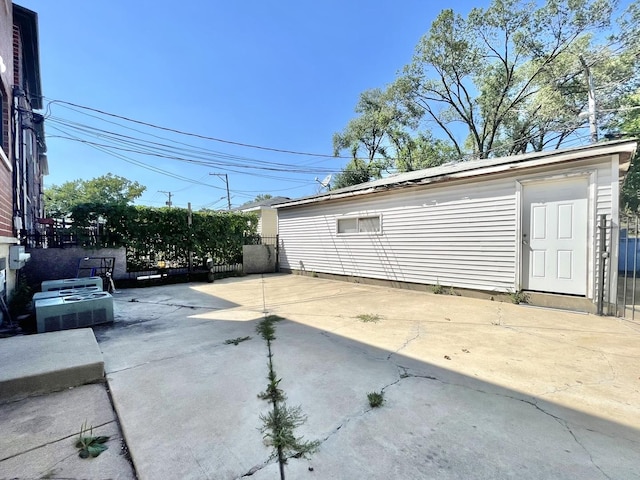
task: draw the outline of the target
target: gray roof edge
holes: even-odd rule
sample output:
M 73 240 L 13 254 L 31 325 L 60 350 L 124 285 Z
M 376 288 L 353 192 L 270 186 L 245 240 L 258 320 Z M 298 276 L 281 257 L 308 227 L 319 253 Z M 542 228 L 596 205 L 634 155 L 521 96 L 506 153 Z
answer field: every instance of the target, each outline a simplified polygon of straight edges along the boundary
M 422 170 L 395 174 L 385 178 L 343 188 L 274 205 L 278 209 L 306 205 L 324 201 L 337 200 L 401 188 L 409 184 L 417 186 L 432 183 L 507 171 L 512 168 L 514 164 L 521 164 L 520 169 L 535 165 L 537 159 L 542 165 L 560 163 L 568 161 L 587 159 L 616 154 L 625 154 L 622 160 L 628 162 L 635 152 L 637 147 L 637 139 L 625 139 L 563 149 L 530 153 L 490 159 L 479 159 L 434 167 Z
M 273 204 L 288 202 L 292 200 L 288 197 L 278 196 L 267 199 L 248 203 L 248 204 L 233 208 L 232 210 L 239 211 L 245 211 L 245 212 L 258 210 L 261 208 L 272 208 Z

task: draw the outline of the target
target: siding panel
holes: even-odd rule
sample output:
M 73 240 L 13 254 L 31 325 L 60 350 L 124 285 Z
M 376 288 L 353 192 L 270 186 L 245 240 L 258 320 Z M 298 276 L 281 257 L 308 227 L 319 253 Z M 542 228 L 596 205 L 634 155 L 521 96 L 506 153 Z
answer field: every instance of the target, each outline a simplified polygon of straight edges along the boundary
M 420 283 L 450 285 L 455 287 L 505 290 L 513 287 L 515 272 L 515 181 L 507 180 L 461 185 L 456 188 L 440 187 L 353 200 L 347 202 L 279 210 L 279 228 L 281 243 L 281 266 L 285 268 Z M 382 214 L 382 234 L 336 234 L 336 220 L 342 216 Z

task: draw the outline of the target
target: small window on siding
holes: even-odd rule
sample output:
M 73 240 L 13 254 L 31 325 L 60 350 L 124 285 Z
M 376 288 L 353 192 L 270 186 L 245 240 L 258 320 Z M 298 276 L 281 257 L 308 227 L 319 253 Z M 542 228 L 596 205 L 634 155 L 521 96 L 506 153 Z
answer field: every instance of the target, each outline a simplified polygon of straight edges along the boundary
M 358 218 L 358 231 L 364 233 L 379 233 L 381 229 L 380 228 L 380 217 L 376 216 L 374 217 L 370 217 Z
M 338 233 L 358 233 L 358 218 L 345 218 L 343 219 L 338 219 L 338 227 L 337 229 Z
M 371 216 L 340 218 L 337 221 L 337 233 L 340 234 L 365 233 L 381 233 L 381 217 L 379 216 Z

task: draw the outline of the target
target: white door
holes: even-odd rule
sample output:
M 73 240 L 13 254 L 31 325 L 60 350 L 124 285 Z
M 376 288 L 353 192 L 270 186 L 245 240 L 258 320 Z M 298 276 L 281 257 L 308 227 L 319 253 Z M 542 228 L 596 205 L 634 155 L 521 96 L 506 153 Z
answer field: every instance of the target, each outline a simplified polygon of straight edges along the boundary
M 523 219 L 522 226 L 523 278 L 522 289 L 544 292 L 585 295 L 587 287 L 587 226 L 588 204 L 587 198 L 588 186 L 587 178 L 578 178 L 528 184 L 523 187 Z

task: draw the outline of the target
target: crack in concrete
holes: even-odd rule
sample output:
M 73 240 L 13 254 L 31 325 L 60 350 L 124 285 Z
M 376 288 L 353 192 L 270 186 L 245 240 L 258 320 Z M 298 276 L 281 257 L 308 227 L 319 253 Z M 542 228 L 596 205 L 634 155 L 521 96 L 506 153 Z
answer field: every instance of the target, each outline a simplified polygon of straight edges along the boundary
M 387 355 L 387 360 L 390 360 L 391 357 L 397 354 L 404 349 L 412 342 L 417 339 L 421 336 L 421 326 L 420 321 L 416 321 L 415 326 L 415 330 L 417 330 L 417 332 L 413 337 L 409 338 L 407 338 L 403 344 L 398 349 L 393 352 L 389 353 L 388 357 Z
M 159 301 L 159 302 L 144 301 L 138 300 L 135 297 L 131 299 L 127 300 L 122 299 L 117 301 L 117 303 L 136 303 L 152 305 L 168 306 L 181 308 L 196 309 L 222 310 L 221 308 L 209 306 L 187 305 L 183 304 L 169 303 Z
M 610 480 L 612 479 L 595 461 L 592 454 L 578 438 L 565 419 L 551 413 L 541 407 L 534 401 L 509 395 L 502 394 L 497 392 L 489 392 L 478 388 L 474 388 L 468 385 L 459 384 L 445 381 L 436 377 L 428 375 L 422 375 L 409 373 L 409 368 L 396 363 L 396 365 L 402 372 L 399 379 L 383 388 L 383 389 L 397 384 L 404 379 L 409 378 L 420 378 L 433 380 L 445 385 L 455 386 L 471 390 L 480 393 L 498 396 L 525 403 L 533 407 L 543 414 L 548 416 L 558 423 L 570 434 L 573 439 L 589 457 L 591 463 L 597 470 L 601 472 L 603 476 Z M 590 430 L 588 430 L 599 434 L 601 433 Z
M 410 368 L 392 361 L 392 357 L 396 355 L 421 336 L 421 324 L 418 320 L 415 326 L 416 332 L 414 336 L 406 339 L 398 349 L 388 354 L 386 359 L 397 367 L 399 374 L 398 379 L 382 387 L 383 392 L 408 378 L 417 378 L 434 381 L 447 385 L 460 387 L 488 395 L 493 395 L 524 403 L 534 408 L 544 415 L 548 416 L 564 428 L 574 441 L 589 457 L 591 463 L 605 478 L 612 480 L 610 476 L 597 464 L 592 454 L 579 439 L 566 420 L 544 409 L 536 401 L 496 392 L 487 391 L 467 385 L 448 382 L 431 375 L 422 375 L 410 372 Z M 366 415 L 375 408 L 372 407 L 356 414 L 347 415 L 340 424 L 319 441 L 319 446 L 321 446 L 350 423 Z M 562 344 L 568 344 L 600 355 L 607 363 L 612 377 L 593 384 L 597 385 L 614 381 L 617 377 L 615 370 L 610 360 L 605 352 L 576 345 L 556 339 L 550 339 Z M 498 319 L 490 323 L 516 332 L 543 338 L 533 333 L 524 331 L 516 327 L 504 324 L 504 313 L 501 305 L 498 305 L 497 313 Z M 254 466 L 246 473 L 239 478 L 245 478 L 251 476 L 269 465 L 273 461 L 267 461 L 262 464 Z M 320 331 L 319 333 L 329 339 L 334 340 L 331 335 L 346 325 L 342 325 L 330 330 Z M 266 297 L 263 285 L 263 308 L 266 313 Z M 363 350 L 358 350 L 365 355 L 371 354 Z M 569 385 L 565 390 L 576 387 Z M 587 429 L 598 434 L 602 433 Z M 561 391 L 559 388 L 553 391 Z
M 366 415 L 375 408 L 371 407 L 360 412 L 354 415 L 350 415 L 346 416 L 344 420 L 335 428 L 319 441 L 320 446 L 328 440 L 335 435 L 344 427 L 354 420 L 362 417 Z M 397 384 L 405 378 L 407 378 L 401 375 L 398 379 L 382 387 L 380 390 L 384 392 L 387 389 Z
M 274 463 L 274 459 L 269 459 L 267 460 L 261 464 L 257 465 L 255 465 L 244 474 L 240 475 L 239 477 L 235 477 L 234 480 L 236 480 L 252 476 L 259 471 Z
M 218 344 L 202 345 L 192 350 L 178 354 L 163 357 L 138 364 L 126 367 L 121 368 L 116 370 L 105 371 L 105 374 L 108 375 L 118 373 L 129 370 L 135 369 L 140 367 L 178 358 L 183 358 L 196 353 L 203 350 L 209 351 L 212 347 L 213 349 L 220 348 L 227 346 L 224 342 Z
M 573 385 L 567 385 L 566 387 L 556 388 L 538 394 L 538 396 L 546 396 L 554 393 L 567 391 L 576 388 L 587 386 L 595 386 L 612 383 L 617 379 L 618 375 L 608 356 L 610 354 L 599 350 L 578 345 L 557 339 L 525 331 L 514 326 L 501 325 L 506 329 L 519 333 L 556 342 L 565 345 L 569 345 L 573 348 L 576 348 L 594 353 L 606 362 L 610 373 L 610 377 L 601 380 L 597 382 L 581 383 Z M 616 402 L 622 404 L 622 402 Z
M 559 338 L 551 336 L 537 334 L 526 330 L 517 326 L 503 324 L 502 327 L 517 333 L 527 335 L 563 345 L 594 353 L 605 357 L 609 355 L 619 356 L 627 358 L 640 358 L 640 356 L 634 355 L 631 356 L 622 354 L 618 354 L 610 352 L 605 352 L 599 349 L 591 348 L 571 342 L 565 341 Z M 610 363 L 608 357 L 606 361 Z
M 0 462 L 3 462 L 31 452 L 48 446 L 73 437 L 79 435 L 80 431 L 74 433 L 45 443 L 14 454 L 3 458 L 0 458 Z M 100 424 L 96 426 L 92 426 L 92 428 L 96 429 L 116 422 L 116 419 Z M 109 438 L 111 439 L 119 438 L 120 437 L 115 435 Z

